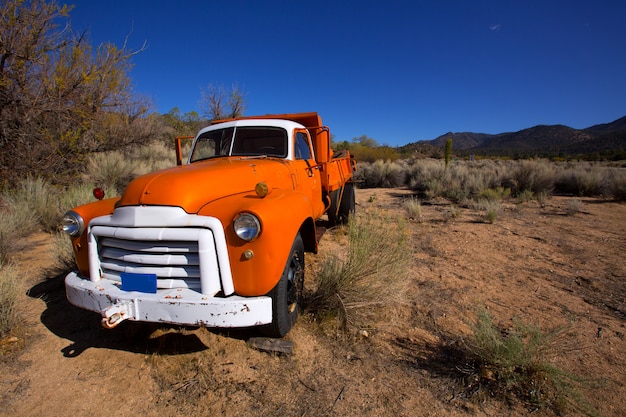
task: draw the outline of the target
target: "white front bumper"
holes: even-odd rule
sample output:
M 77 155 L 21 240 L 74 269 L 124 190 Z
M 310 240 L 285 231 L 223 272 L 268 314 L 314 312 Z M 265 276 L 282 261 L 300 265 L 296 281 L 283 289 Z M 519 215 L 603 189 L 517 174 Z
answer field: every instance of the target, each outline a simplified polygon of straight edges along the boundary
M 266 296 L 252 297 L 229 296 L 224 298 L 208 296 L 187 288 L 159 289 L 156 294 L 120 290 L 119 282 L 106 279 L 92 281 L 81 277 L 73 271 L 65 279 L 67 297 L 70 303 L 81 308 L 101 313 L 103 317 L 103 324 L 107 327 L 113 327 L 123 320 L 127 319 L 135 321 L 158 322 L 186 325 L 212 327 L 247 327 L 268 324 L 272 322 L 272 299 Z M 108 320 L 113 324 L 108 326 L 104 323 Z

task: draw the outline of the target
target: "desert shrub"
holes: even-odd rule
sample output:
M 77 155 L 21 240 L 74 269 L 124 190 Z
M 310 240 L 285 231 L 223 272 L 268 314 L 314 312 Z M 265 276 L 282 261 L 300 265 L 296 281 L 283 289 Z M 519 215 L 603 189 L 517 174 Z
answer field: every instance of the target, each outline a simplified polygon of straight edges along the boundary
M 406 185 L 412 190 L 422 193 L 425 193 L 434 189 L 436 184 L 441 184 L 445 171 L 445 166 L 440 160 L 426 159 L 417 159 L 411 163 L 407 170 L 407 176 L 405 180 Z
M 494 223 L 497 218 L 500 214 L 502 210 L 502 202 L 499 200 L 491 200 L 480 198 L 481 199 L 469 200 L 468 203 L 468 207 L 472 209 L 477 211 L 482 212 L 481 219 L 490 223 Z
M 499 188 L 499 173 L 496 164 L 491 161 L 477 163 L 463 162 L 455 162 L 446 169 L 443 161 L 427 160 L 415 160 L 407 169 L 406 185 L 412 190 L 416 191 L 428 198 L 444 197 L 455 203 L 461 203 L 468 199 L 480 198 L 480 194 L 486 190 Z
M 506 189 L 502 187 L 498 187 L 496 188 L 488 188 L 481 190 L 478 194 L 478 199 L 483 199 L 489 201 L 500 201 L 509 197 L 510 195 L 510 189 Z
M 17 298 L 20 292 L 20 282 L 18 274 L 15 268 L 9 263 L 0 262 L 0 339 L 7 335 L 14 327 L 18 323 L 17 308 Z
M 461 212 L 458 206 L 454 205 L 450 205 L 446 210 L 444 213 L 444 220 L 447 221 L 453 221 L 457 219 L 460 216 Z
M 63 189 L 58 192 L 58 213 L 62 216 L 66 211 L 74 207 L 91 202 L 96 200 L 93 194 L 94 185 L 87 183 L 83 183 Z M 115 191 L 107 187 L 103 188 L 107 197 L 115 195 Z
M 0 264 L 9 260 L 11 253 L 20 249 L 22 244 L 20 238 L 30 233 L 35 229 L 37 222 L 33 212 L 22 204 L 14 208 L 7 206 L 0 208 Z
M 424 182 L 425 188 L 424 195 L 428 198 L 434 198 L 444 196 L 446 189 L 446 185 L 443 178 L 434 177 Z
M 53 188 L 49 182 L 40 177 L 27 177 L 18 184 L 16 188 L 5 193 L 2 198 L 6 206 L 6 209 L 18 224 L 22 237 L 34 231 L 40 226 L 47 230 L 51 224 L 56 222 L 54 211 L 50 209 L 52 204 L 54 207 L 54 193 Z
M 567 201 L 565 210 L 567 215 L 574 215 L 580 212 L 582 207 L 582 202 L 581 200 L 576 198 L 572 198 Z
M 555 176 L 556 170 L 554 164 L 545 160 L 525 160 L 520 161 L 511 168 L 506 177 L 502 178 L 503 187 L 510 186 L 514 194 L 517 195 L 525 191 L 531 191 L 535 194 L 542 192 L 547 193 L 551 193 L 555 185 Z
M 563 413 L 571 406 L 588 414 L 596 413 L 582 397 L 576 389 L 585 382 L 582 378 L 560 369 L 548 361 L 547 357 L 552 356 L 565 347 L 563 343 L 564 328 L 555 328 L 545 332 L 536 326 L 518 322 L 506 332 L 496 326 L 486 310 L 480 310 L 476 323 L 472 326 L 473 334 L 466 342 L 474 363 L 474 381 L 484 387 L 493 395 L 515 395 L 533 407 L 551 408 L 558 413 Z
M 541 192 L 536 195 L 536 198 L 541 207 L 545 207 L 546 202 L 548 197 L 547 193 L 543 192 Z
M 111 151 L 109 152 L 102 152 L 91 154 L 89 157 L 86 168 L 86 177 L 83 181 L 92 183 L 96 186 L 102 187 L 107 186 L 114 190 L 117 194 L 121 194 L 130 181 L 136 177 L 138 168 L 137 162 L 132 159 L 127 157 L 120 151 Z
M 531 201 L 535 198 L 533 191 L 529 190 L 523 190 L 517 194 L 517 198 L 520 203 L 526 203 Z
M 481 193 L 487 190 L 493 190 L 500 195 L 496 198 L 498 199 L 506 198 L 505 193 L 510 194 L 510 190 L 500 186 L 500 183 L 498 179 L 497 171 L 493 170 L 469 165 L 464 180 L 464 186 L 468 191 L 472 198 L 481 197 Z
M 612 169 L 608 176 L 607 174 L 608 182 L 608 194 L 614 199 L 618 201 L 626 201 L 626 171 L 623 169 Z
M 3 194 L 0 198 L 5 206 L 1 213 L 5 217 L 4 225 L 0 231 L 0 235 L 4 232 L 7 236 L 12 235 L 17 238 L 25 236 L 39 229 L 48 232 L 57 230 L 62 216 L 69 208 L 94 200 L 91 186 L 81 184 L 67 189 L 56 186 L 41 178 L 33 178 L 29 177 L 21 181 L 16 188 Z
M 372 147 L 353 142 L 346 147 L 357 161 L 371 163 L 381 160 L 386 161 L 394 161 L 399 159 L 400 155 L 395 149 L 388 146 L 372 146 Z
M 579 180 L 579 196 L 600 196 L 605 193 L 606 175 L 607 173 L 605 168 L 597 167 L 584 171 Z
M 138 163 L 141 163 L 143 169 L 137 171 L 138 175 L 174 166 L 176 164 L 175 155 L 175 149 L 173 144 L 168 144 L 158 141 L 154 141 L 150 144 L 131 148 L 126 154 L 129 158 Z M 182 151 L 184 156 L 188 156 L 191 150 L 191 140 L 183 142 Z
M 579 164 L 576 166 L 563 168 L 560 172 L 555 182 L 555 191 L 560 194 L 579 196 L 599 196 L 605 193 L 607 178 L 606 168 Z
M 175 152 L 173 146 L 169 147 L 162 142 L 154 141 L 148 145 L 131 147 L 124 152 L 114 151 L 93 153 L 89 156 L 83 181 L 102 187 L 108 187 L 118 195 L 122 194 L 127 185 L 136 177 L 154 171 L 175 166 Z
M 37 230 L 52 232 L 58 230 L 61 218 L 65 212 L 75 206 L 94 201 L 92 191 L 94 186 L 102 187 L 108 197 L 120 194 L 130 180 L 138 175 L 175 164 L 173 151 L 167 151 L 163 143 L 155 142 L 148 146 L 136 148 L 126 156 L 118 151 L 95 153 L 89 156 L 85 174 L 79 182 L 69 187 L 62 187 L 40 177 L 28 177 L 22 180 L 11 189 L 0 194 L 0 261 L 8 259 L 10 253 L 20 248 L 19 239 Z
M 499 202 L 490 202 L 486 210 L 486 220 L 490 223 L 494 224 L 501 210 L 501 206 Z
M 354 179 L 364 188 L 394 188 L 403 184 L 406 175 L 403 166 L 398 163 L 389 161 L 378 160 L 372 163 L 368 163 L 360 164 Z
M 399 220 L 395 220 L 375 214 L 366 214 L 351 218 L 347 227 L 348 242 L 346 254 L 329 254 L 322 261 L 315 274 L 316 289 L 307 302 L 307 309 L 320 318 L 331 318 L 337 320 L 338 328 L 347 332 L 354 329 L 375 328 L 391 322 L 386 315 L 405 302 L 404 298 L 408 281 L 407 276 L 408 264 L 411 258 L 404 224 Z
M 422 213 L 422 208 L 419 199 L 414 197 L 404 200 L 403 205 L 407 211 L 410 217 L 418 220 L 421 219 Z
M 447 184 L 444 184 L 445 190 L 443 195 L 454 204 L 463 203 L 471 197 L 471 193 L 469 189 L 457 183 L 452 183 L 448 182 Z

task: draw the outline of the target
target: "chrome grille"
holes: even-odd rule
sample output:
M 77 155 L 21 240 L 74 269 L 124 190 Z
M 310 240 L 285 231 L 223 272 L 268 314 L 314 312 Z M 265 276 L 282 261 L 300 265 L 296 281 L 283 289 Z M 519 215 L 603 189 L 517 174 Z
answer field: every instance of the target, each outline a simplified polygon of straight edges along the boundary
M 101 277 L 121 282 L 121 273 L 156 274 L 158 288 L 190 288 L 201 290 L 201 276 L 204 272 L 209 275 L 216 275 L 215 279 L 205 281 L 219 284 L 219 270 L 212 232 L 208 229 L 198 228 L 131 228 L 96 226 L 90 231 L 95 239 Z M 220 288 L 212 288 L 210 292 L 215 293 Z

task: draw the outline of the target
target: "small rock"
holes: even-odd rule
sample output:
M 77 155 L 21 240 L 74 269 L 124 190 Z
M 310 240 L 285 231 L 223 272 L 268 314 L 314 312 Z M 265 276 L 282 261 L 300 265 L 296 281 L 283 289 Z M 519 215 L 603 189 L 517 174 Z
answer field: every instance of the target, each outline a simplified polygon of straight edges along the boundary
M 252 337 L 247 342 L 248 346 L 255 348 L 262 351 L 289 354 L 291 354 L 293 349 L 293 342 L 282 339 L 271 338 L 263 337 Z

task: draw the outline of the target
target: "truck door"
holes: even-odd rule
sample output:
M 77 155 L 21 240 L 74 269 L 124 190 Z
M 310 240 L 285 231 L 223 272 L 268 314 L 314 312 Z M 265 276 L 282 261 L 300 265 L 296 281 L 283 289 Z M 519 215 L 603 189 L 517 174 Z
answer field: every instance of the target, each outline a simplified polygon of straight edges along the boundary
M 308 131 L 299 129 L 295 131 L 294 152 L 295 160 L 294 162 L 296 170 L 298 182 L 298 188 L 311 197 L 311 200 L 314 218 L 318 218 L 324 211 L 324 205 L 322 199 L 321 178 L 318 165 L 314 159 L 309 136 Z

